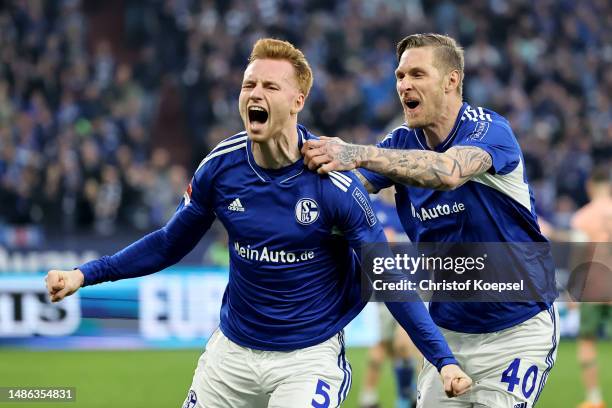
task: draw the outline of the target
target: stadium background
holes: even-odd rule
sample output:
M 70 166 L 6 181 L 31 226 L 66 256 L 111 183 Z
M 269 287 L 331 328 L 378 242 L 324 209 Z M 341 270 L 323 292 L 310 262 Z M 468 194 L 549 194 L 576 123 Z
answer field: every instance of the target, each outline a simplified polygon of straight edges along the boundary
M 77 386 L 78 406 L 180 406 L 205 339 L 214 326 L 227 269 L 226 240 L 216 225 L 179 268 L 144 279 L 89 288 L 60 306 L 46 305 L 42 277 L 48 268 L 71 268 L 86 259 L 114 251 L 165 222 L 173 212 L 196 165 L 218 141 L 242 129 L 236 107 L 242 74 L 251 45 L 262 35 L 288 39 L 303 50 L 313 67 L 316 81 L 300 121 L 318 133 L 371 144 L 401 119 L 394 88 L 395 43 L 408 33 L 436 31 L 453 35 L 466 48 L 465 100 L 502 112 L 511 122 L 522 148 L 541 217 L 557 228 L 568 228 L 573 211 L 586 203 L 585 180 L 595 166 L 610 166 L 612 155 L 612 82 L 611 5 L 607 0 L 571 1 L 478 1 L 372 0 L 368 1 L 234 0 L 171 0 L 46 1 L 3 1 L 0 6 L 0 386 Z M 575 353 L 576 311 L 563 309 L 565 338 L 539 407 L 574 407 L 583 396 Z M 347 330 L 355 378 L 347 407 L 355 407 L 368 345 L 375 341 L 376 313 L 369 309 Z M 612 402 L 612 345 L 606 340 L 600 345 L 602 380 L 605 398 Z M 393 381 L 388 373 L 382 384 L 383 406 L 392 407 Z

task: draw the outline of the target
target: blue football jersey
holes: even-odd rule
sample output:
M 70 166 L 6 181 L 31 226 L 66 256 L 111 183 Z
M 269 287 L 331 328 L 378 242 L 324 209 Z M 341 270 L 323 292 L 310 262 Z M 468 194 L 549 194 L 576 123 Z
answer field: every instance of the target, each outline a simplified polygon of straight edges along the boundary
M 360 184 L 351 174 L 333 172 L 326 178 L 305 169 L 302 158 L 292 165 L 276 170 L 265 169 L 258 166 L 253 158 L 250 139 L 242 133 L 223 142 L 202 162 L 193 179 L 191 195 L 185 204 L 205 213 L 213 212 L 226 228 L 229 238 L 230 274 L 221 309 L 221 329 L 226 336 L 237 343 L 260 349 L 295 349 L 319 343 L 334 335 L 359 313 L 364 306 L 361 296 L 359 269 L 349 244 L 356 248 L 363 242 L 384 242 L 382 230 Z M 299 129 L 299 146 L 308 135 L 305 129 Z
M 219 329 L 230 339 L 240 345 L 256 349 L 282 351 L 309 347 L 329 339 L 353 319 L 364 307 L 358 253 L 363 243 L 386 243 L 382 227 L 375 215 L 366 191 L 357 178 L 351 173 L 335 172 L 322 176 L 305 168 L 302 157 L 291 165 L 275 170 L 261 168 L 254 160 L 249 137 L 243 132 L 224 140 L 201 162 L 173 218 L 162 229 L 150 234 L 114 255 L 90 262 L 80 267 L 84 274 L 86 285 L 149 274 L 162 269 L 176 262 L 194 247 L 217 217 L 228 231 L 230 262 L 229 280 L 222 301 Z M 386 304 L 393 315 L 412 336 L 415 343 L 428 359 L 440 369 L 444 364 L 456 363 L 449 348 L 421 302 L 391 303 Z M 298 125 L 298 148 L 306 139 L 315 138 L 304 127 Z
M 490 171 L 470 180 L 455 190 L 445 191 L 395 184 L 397 211 L 403 226 L 412 242 L 516 242 L 521 243 L 548 242 L 540 232 L 534 208 L 534 198 L 526 177 L 524 162 L 518 142 L 506 119 L 493 111 L 463 103 L 453 128 L 446 140 L 433 150 L 437 152 L 444 152 L 454 146 L 472 146 L 481 148 L 490 154 L 493 163 Z M 521 258 L 521 269 L 529 274 L 528 278 L 544 291 L 545 301 L 521 302 L 492 302 L 488 303 L 432 302 L 430 312 L 434 321 L 441 327 L 460 332 L 483 333 L 501 330 L 523 322 L 549 306 L 557 295 L 552 258 L 548 250 L 543 254 L 534 249 L 533 253 L 526 251 Z M 423 129 L 412 129 L 405 125 L 395 129 L 377 145 L 382 148 L 401 149 L 432 150 L 428 147 Z M 389 178 L 365 169 L 359 170 L 377 190 L 395 185 Z

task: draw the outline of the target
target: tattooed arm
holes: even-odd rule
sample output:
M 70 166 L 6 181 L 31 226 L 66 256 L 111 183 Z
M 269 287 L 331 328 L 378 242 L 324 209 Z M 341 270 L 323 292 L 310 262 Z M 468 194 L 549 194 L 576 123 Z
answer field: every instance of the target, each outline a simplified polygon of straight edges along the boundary
M 489 170 L 492 164 L 491 156 L 481 148 L 464 146 L 451 147 L 444 154 L 431 151 L 382 149 L 366 147 L 364 156 L 360 166 L 388 177 L 398 183 L 442 190 L 452 190 L 462 185 L 471 178 L 484 173 Z
M 471 178 L 484 173 L 489 170 L 492 164 L 491 155 L 479 147 L 460 146 L 454 147 L 443 153 L 419 150 L 407 150 L 385 149 L 375 147 L 348 144 L 335 140 L 321 140 L 304 146 L 303 152 L 309 168 L 324 173 L 335 170 L 351 170 L 359 167 L 366 168 L 385 176 L 398 183 L 442 190 L 452 190 L 462 185 Z

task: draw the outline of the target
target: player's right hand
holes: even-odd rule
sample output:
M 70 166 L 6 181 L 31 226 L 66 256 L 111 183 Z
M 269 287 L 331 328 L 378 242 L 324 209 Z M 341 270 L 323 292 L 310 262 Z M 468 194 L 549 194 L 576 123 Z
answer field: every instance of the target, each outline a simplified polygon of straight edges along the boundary
M 83 284 L 84 280 L 84 274 L 78 269 L 68 271 L 54 270 L 49 271 L 45 279 L 47 289 L 51 302 L 57 302 L 68 296 L 69 296 L 76 292 Z

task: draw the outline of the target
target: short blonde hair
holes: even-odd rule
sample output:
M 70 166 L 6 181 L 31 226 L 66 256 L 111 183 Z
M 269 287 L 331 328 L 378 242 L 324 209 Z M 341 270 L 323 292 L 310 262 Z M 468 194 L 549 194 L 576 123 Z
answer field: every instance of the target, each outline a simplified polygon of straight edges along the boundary
M 264 59 L 285 60 L 291 63 L 294 68 L 296 77 L 300 91 L 307 97 L 312 86 L 313 80 L 313 74 L 309 64 L 306 59 L 303 53 L 289 42 L 270 38 L 264 38 L 257 41 L 253 47 L 249 60 L 249 64 L 258 59 Z
M 464 52 L 462 47 L 460 47 L 454 39 L 445 35 L 433 33 L 428 33 L 424 34 L 416 34 L 410 35 L 401 40 L 396 46 L 398 62 L 405 50 L 415 48 L 425 47 L 429 46 L 434 48 L 434 54 L 436 61 L 437 67 L 442 70 L 445 74 L 453 70 L 457 70 L 460 75 L 458 89 L 459 95 L 462 95 L 462 90 L 464 74 Z

